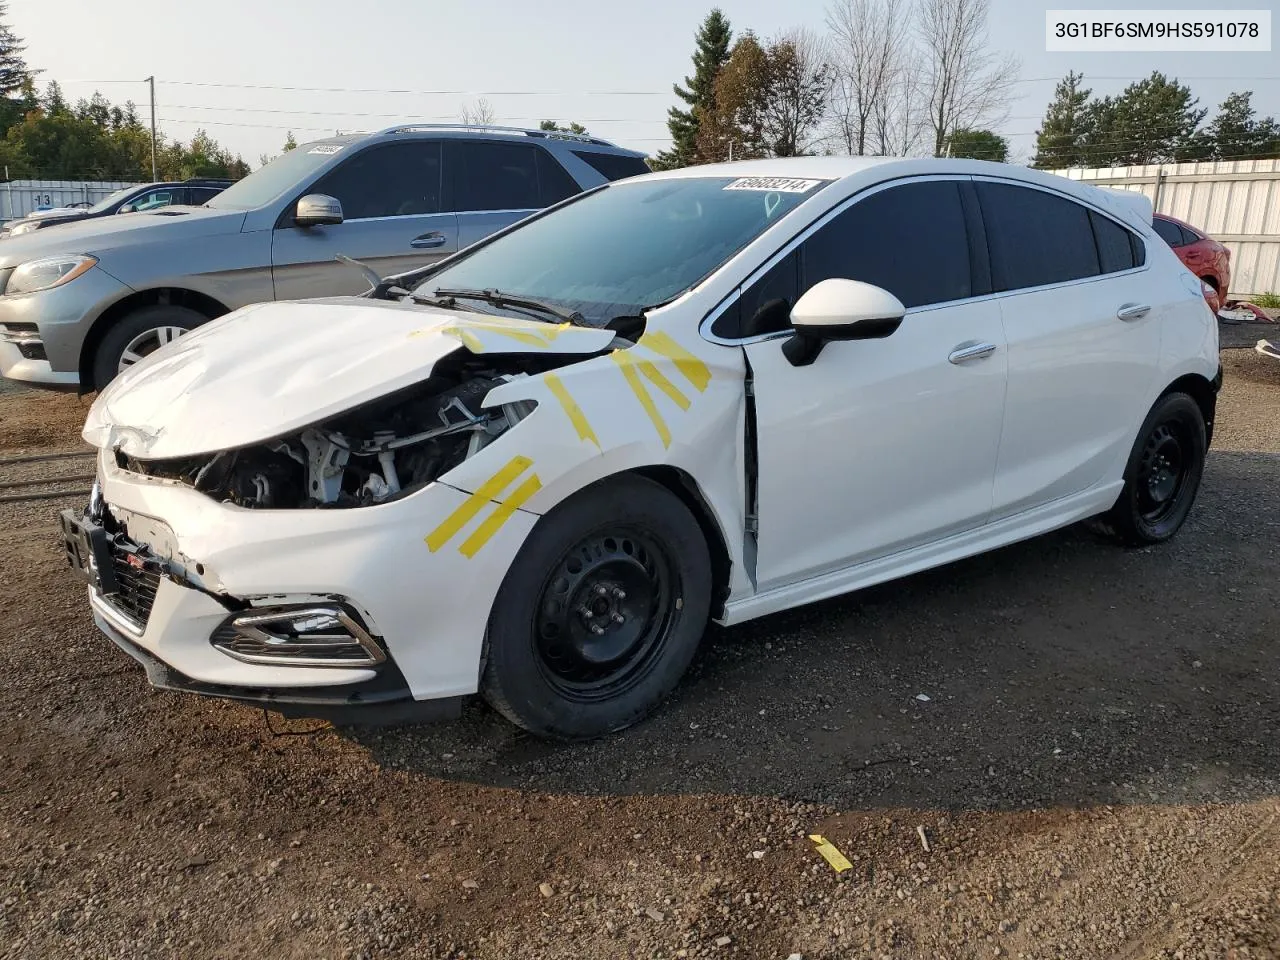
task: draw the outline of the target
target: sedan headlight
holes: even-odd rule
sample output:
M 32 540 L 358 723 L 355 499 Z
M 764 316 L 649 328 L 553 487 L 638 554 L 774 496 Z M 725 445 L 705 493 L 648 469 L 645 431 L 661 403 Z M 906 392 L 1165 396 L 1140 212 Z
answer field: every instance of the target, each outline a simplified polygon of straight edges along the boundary
M 17 224 L 8 231 L 10 236 L 15 236 L 31 232 L 43 226 L 37 219 L 23 223 Z
M 20 265 L 12 271 L 4 290 L 4 295 L 16 295 L 50 289 L 67 283 L 91 269 L 98 262 L 95 257 L 88 255 L 66 255 L 29 261 Z

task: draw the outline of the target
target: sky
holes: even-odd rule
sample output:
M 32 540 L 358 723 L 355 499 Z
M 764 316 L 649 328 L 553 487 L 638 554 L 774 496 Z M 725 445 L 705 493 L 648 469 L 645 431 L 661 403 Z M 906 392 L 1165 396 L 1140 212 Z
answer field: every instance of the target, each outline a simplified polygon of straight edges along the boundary
M 188 140 L 200 127 L 255 167 L 261 155 L 276 155 L 290 129 L 300 143 L 342 131 L 375 129 L 410 120 L 456 123 L 463 108 L 484 97 L 496 112 L 496 122 L 535 127 L 540 118 L 582 122 L 595 135 L 651 154 L 667 145 L 666 108 L 676 103 L 670 86 L 692 71 L 693 34 L 711 4 L 664 0 L 619 4 L 580 0 L 471 0 L 448 4 L 434 0 L 224 0 L 214 5 L 157 0 L 118 0 L 107 17 L 100 3 L 87 0 L 9 0 L 8 20 L 26 44 L 28 65 L 42 69 L 41 82 L 57 78 L 71 101 L 99 90 L 115 103 L 134 99 L 144 120 L 148 114 L 147 75 L 155 75 L 158 125 L 168 137 Z M 1021 59 L 1021 78 L 1006 117 L 994 127 L 1012 141 L 1013 159 L 1026 162 L 1034 152 L 1034 134 L 1057 79 L 1072 69 L 1081 71 L 1096 94 L 1112 93 L 1157 69 L 1180 78 L 1212 109 L 1232 90 L 1251 89 L 1259 112 L 1280 116 L 1280 44 L 1272 53 L 1074 54 L 1044 52 L 1045 9 L 1072 8 L 1065 0 L 991 0 L 990 46 Z M 720 4 L 736 30 L 748 28 L 765 37 L 800 25 L 822 31 L 828 0 L 725 0 Z M 1165 9 L 1231 6 L 1273 10 L 1280 0 L 1126 0 L 1125 8 Z

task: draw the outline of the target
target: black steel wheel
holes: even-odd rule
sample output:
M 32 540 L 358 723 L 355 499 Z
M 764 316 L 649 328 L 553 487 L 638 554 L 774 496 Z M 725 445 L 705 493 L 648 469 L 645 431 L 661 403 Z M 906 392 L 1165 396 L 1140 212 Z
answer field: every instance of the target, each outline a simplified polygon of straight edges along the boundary
M 1140 431 L 1127 465 L 1123 490 L 1116 504 L 1106 516 L 1106 522 L 1126 542 L 1136 545 L 1163 542 L 1178 532 L 1190 511 L 1199 487 L 1207 450 L 1206 425 L 1200 408 L 1189 395 L 1171 392 L 1160 398 L 1149 414 Z
M 571 740 L 600 735 L 636 723 L 671 691 L 687 667 L 705 630 L 710 605 L 711 577 L 709 552 L 696 518 L 679 498 L 656 482 L 630 475 L 594 484 L 551 511 L 535 526 L 504 580 L 490 619 L 482 690 L 492 705 L 515 723 L 539 735 Z

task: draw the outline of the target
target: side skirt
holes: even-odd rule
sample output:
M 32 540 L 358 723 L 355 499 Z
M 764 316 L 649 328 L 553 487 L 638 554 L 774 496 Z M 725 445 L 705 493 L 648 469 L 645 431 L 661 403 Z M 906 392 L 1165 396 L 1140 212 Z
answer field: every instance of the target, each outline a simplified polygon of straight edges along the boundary
M 964 533 L 895 554 L 777 588 L 755 596 L 728 603 L 723 617 L 717 622 L 727 626 L 836 596 L 939 566 L 1036 536 L 1104 512 L 1114 504 L 1123 486 L 1123 480 L 1116 480 Z

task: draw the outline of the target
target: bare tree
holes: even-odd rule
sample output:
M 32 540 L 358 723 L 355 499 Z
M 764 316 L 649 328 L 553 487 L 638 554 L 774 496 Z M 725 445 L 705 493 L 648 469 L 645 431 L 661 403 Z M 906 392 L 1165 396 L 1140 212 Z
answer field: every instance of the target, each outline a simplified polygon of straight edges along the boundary
M 904 66 L 910 43 L 910 0 L 836 0 L 828 9 L 826 20 L 831 37 L 833 85 L 831 96 L 832 116 L 838 139 L 849 154 L 860 155 L 885 151 L 885 134 L 901 95 L 900 86 L 914 82 Z
M 943 155 L 948 137 L 957 129 L 991 125 L 1004 119 L 1013 84 L 1019 71 L 1019 63 L 1014 57 L 1000 58 L 987 47 L 987 28 L 990 0 L 918 0 L 917 24 L 927 100 L 929 126 L 933 134 L 934 155 Z
M 826 111 L 831 85 L 832 68 L 826 42 L 809 30 L 800 28 L 782 35 L 773 41 L 768 48 L 767 95 L 761 104 L 763 125 L 773 154 L 777 156 L 795 156 L 809 152 L 813 146 L 812 134 Z
M 911 156 L 919 153 L 927 136 L 929 124 L 923 110 L 926 97 L 923 82 L 918 72 L 908 68 L 904 67 L 897 75 L 884 97 L 875 104 L 872 117 L 872 141 L 874 153 L 885 156 Z
M 473 126 L 491 125 L 495 119 L 495 112 L 490 102 L 484 98 L 479 98 L 473 105 L 463 105 L 460 115 L 461 121 L 464 125 Z

